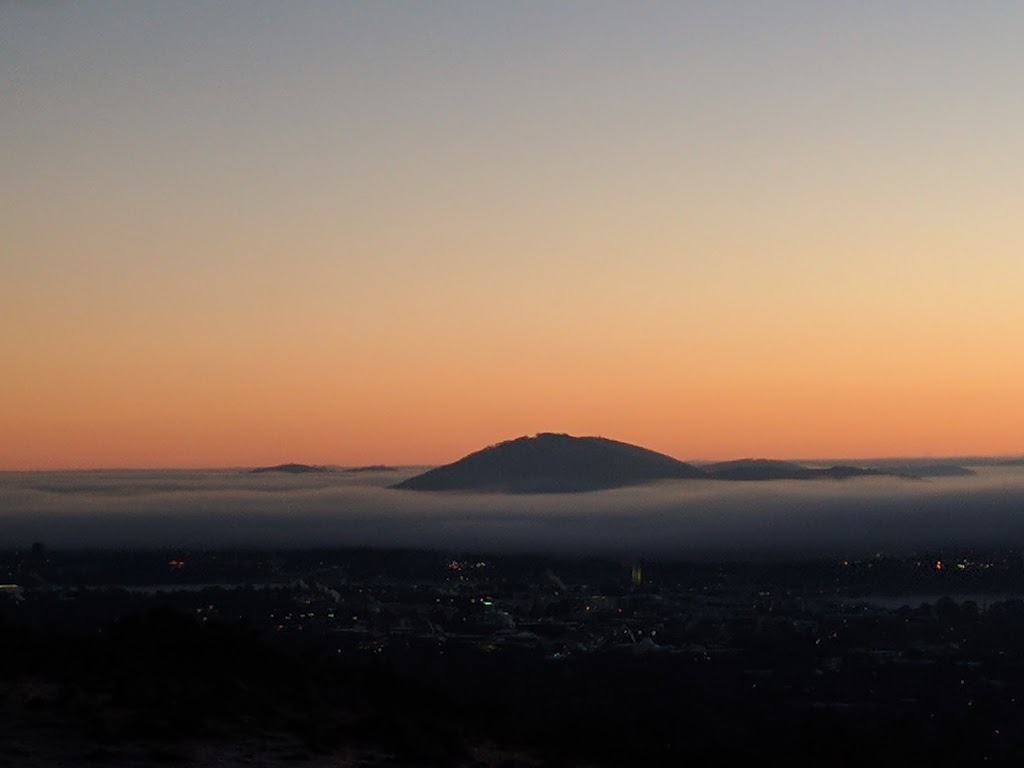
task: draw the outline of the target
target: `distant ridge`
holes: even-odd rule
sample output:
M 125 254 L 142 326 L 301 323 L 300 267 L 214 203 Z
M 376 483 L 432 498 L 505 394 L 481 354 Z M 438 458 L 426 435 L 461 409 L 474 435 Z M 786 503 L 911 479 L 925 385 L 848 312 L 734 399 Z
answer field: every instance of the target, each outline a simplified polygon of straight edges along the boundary
M 554 433 L 542 433 L 499 443 L 470 454 L 452 463 L 429 470 L 391 486 L 397 489 L 423 491 L 470 491 L 504 493 L 568 493 L 610 489 L 669 479 L 702 479 L 728 481 L 811 480 L 842 480 L 864 477 L 882 477 L 921 478 L 917 475 L 880 468 L 845 465 L 818 467 L 780 460 L 750 458 L 696 466 L 639 446 L 599 437 L 580 437 Z
M 909 459 L 901 460 L 887 460 L 872 462 L 872 466 L 885 473 L 920 479 L 948 477 L 964 477 L 976 475 L 975 471 L 964 465 L 953 461 Z
M 701 467 L 711 479 L 742 481 L 756 481 L 790 479 L 796 480 L 819 479 L 845 479 L 855 477 L 891 475 L 883 470 L 844 465 L 838 465 L 825 468 L 808 467 L 797 463 L 766 459 L 742 459 L 711 464 Z
M 500 443 L 468 455 L 456 462 L 432 469 L 396 484 L 393 488 L 423 491 L 451 491 L 458 490 L 513 493 L 562 493 L 592 491 L 634 485 L 663 479 L 698 478 L 706 476 L 700 469 L 663 454 L 629 444 L 600 437 L 576 437 L 565 434 L 541 433 L 532 437 L 526 436 Z
M 376 465 L 370 465 L 345 468 L 344 472 L 351 473 L 387 472 L 393 472 L 397 471 L 397 468 L 389 465 L 378 464 Z
M 295 463 L 288 463 L 273 466 L 253 468 L 249 474 L 277 473 L 300 474 L 331 472 L 329 468 L 321 466 L 317 466 Z

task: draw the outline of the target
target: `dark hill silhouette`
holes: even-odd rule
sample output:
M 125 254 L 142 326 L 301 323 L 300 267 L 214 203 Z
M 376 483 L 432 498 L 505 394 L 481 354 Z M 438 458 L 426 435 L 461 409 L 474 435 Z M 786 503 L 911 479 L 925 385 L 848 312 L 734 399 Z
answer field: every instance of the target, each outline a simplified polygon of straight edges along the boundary
M 713 479 L 741 481 L 756 481 L 786 479 L 804 480 L 813 479 L 844 479 L 863 476 L 875 476 L 893 474 L 879 470 L 845 465 L 838 465 L 825 468 L 814 468 L 791 462 L 766 459 L 742 459 L 706 465 L 701 468 Z
M 250 470 L 250 474 L 277 473 L 302 474 L 327 472 L 332 471 L 326 467 L 292 463 L 284 464 L 265 467 L 260 467 Z
M 634 485 L 656 480 L 706 477 L 700 469 L 663 454 L 625 443 L 598 437 L 575 437 L 564 434 L 542 433 L 532 437 L 523 437 L 493 445 L 450 464 L 435 468 L 392 486 L 399 489 L 434 491 L 464 490 L 513 493 L 558 493 L 592 491 Z
M 936 477 L 964 477 L 976 475 L 975 471 L 967 467 L 950 464 L 937 464 L 920 464 L 892 465 L 880 467 L 884 471 L 921 478 Z
M 809 468 L 808 471 L 807 479 L 821 478 L 840 479 L 845 479 L 854 477 L 875 476 L 884 476 L 897 477 L 898 475 L 875 469 L 843 465 L 838 465 L 826 468 Z
M 393 472 L 397 471 L 397 468 L 389 465 L 377 464 L 379 465 L 370 465 L 346 468 L 344 471 L 348 473 L 359 473 L 382 472 Z
M 752 480 L 791 479 L 800 475 L 808 469 L 796 463 L 776 460 L 751 458 L 714 463 L 700 467 L 714 479 L 733 480 Z
M 919 479 L 950 477 L 971 477 L 977 473 L 967 465 L 972 459 L 942 458 L 937 459 L 925 458 L 903 457 L 905 458 L 883 458 L 864 460 L 859 466 L 869 467 L 883 474 L 913 479 Z

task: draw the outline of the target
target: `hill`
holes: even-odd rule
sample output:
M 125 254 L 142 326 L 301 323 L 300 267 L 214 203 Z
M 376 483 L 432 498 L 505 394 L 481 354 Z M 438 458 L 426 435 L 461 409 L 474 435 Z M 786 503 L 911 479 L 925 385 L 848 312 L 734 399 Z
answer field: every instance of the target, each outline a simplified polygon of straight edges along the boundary
M 963 477 L 973 476 L 977 473 L 958 460 L 902 459 L 884 460 L 872 462 L 872 466 L 884 472 L 918 478 Z
M 451 491 L 455 490 L 514 493 L 561 493 L 590 491 L 629 486 L 657 480 L 705 477 L 705 473 L 697 468 L 666 455 L 637 446 L 600 437 L 576 437 L 564 434 L 542 433 L 532 437 L 525 436 L 488 447 L 450 464 L 435 468 L 396 484 L 393 488 L 423 491 Z
M 250 474 L 277 473 L 299 474 L 331 472 L 331 469 L 325 467 L 293 463 L 284 464 L 265 467 L 260 467 L 250 470 Z
M 838 465 L 825 468 L 809 467 L 792 462 L 764 459 L 742 459 L 707 465 L 701 467 L 711 479 L 742 481 L 756 481 L 786 479 L 802 480 L 817 479 L 845 479 L 854 477 L 886 475 L 891 473 L 879 470 L 845 465 Z

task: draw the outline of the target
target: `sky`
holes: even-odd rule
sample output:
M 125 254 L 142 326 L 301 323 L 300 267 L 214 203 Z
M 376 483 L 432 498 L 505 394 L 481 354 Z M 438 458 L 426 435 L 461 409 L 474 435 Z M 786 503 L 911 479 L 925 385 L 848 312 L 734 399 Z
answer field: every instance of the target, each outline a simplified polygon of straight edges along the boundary
M 1024 97 L 1024 5 L 1001 2 L 514 2 L 84 2 L 4 0 L 0 13 L 0 469 L 227 467 L 294 461 L 343 465 L 442 463 L 497 441 L 542 431 L 601 435 L 691 459 L 1024 454 Z

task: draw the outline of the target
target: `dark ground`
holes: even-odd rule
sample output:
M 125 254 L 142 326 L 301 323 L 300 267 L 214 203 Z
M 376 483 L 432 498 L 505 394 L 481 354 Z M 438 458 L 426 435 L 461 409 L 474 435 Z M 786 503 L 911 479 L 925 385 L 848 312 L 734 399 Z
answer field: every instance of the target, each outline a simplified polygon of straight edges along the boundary
M 0 597 L 0 766 L 100 765 L 121 766 L 182 765 L 598 766 L 733 763 L 774 759 L 833 765 L 1020 764 L 1024 739 L 1024 603 L 1006 594 L 1021 583 L 1017 553 L 947 560 L 946 573 L 936 571 L 933 557 L 857 563 L 645 564 L 636 584 L 622 563 L 541 559 L 455 560 L 431 553 L 256 553 L 189 556 L 202 577 L 240 575 L 254 585 L 274 572 L 279 589 L 188 586 L 167 553 L 44 553 L 7 553 L 8 574 L 27 584 Z M 915 607 L 879 608 L 848 599 L 889 583 L 920 592 L 944 589 L 954 595 Z M 146 562 L 170 591 L 100 589 L 88 584 L 113 569 L 128 583 L 147 577 Z M 981 608 L 964 590 L 994 595 Z M 489 624 L 499 606 L 512 627 Z

